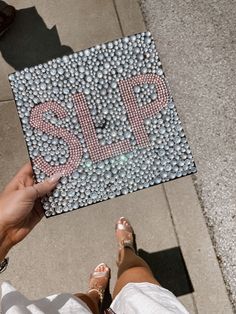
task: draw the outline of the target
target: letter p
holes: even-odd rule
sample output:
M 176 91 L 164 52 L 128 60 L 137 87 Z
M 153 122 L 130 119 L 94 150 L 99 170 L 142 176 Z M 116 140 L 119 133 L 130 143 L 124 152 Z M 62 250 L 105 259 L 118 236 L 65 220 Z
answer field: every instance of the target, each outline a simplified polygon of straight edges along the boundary
M 151 145 L 144 124 L 144 120 L 157 114 L 161 109 L 167 105 L 169 93 L 165 81 L 160 76 L 153 74 L 146 74 L 144 75 L 138 75 L 132 78 L 125 80 L 119 82 L 119 86 L 122 96 L 125 107 L 131 124 L 132 130 L 135 136 L 138 146 L 145 147 Z M 153 100 L 150 104 L 139 106 L 134 92 L 134 87 L 138 85 L 142 85 L 147 83 L 156 85 L 157 99 Z

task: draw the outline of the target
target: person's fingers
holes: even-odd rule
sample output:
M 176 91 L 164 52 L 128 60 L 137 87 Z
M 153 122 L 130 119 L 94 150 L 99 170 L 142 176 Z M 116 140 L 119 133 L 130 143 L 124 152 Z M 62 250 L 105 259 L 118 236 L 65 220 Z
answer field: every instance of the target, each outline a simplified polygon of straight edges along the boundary
M 56 173 L 44 181 L 43 182 L 26 187 L 25 191 L 27 194 L 33 201 L 46 195 L 52 191 L 56 186 L 58 182 L 62 175 L 58 173 Z
M 30 213 L 30 219 L 27 220 L 27 227 L 30 232 L 39 222 L 40 222 L 44 215 L 44 213 L 42 208 L 43 207 L 38 204 L 40 204 L 40 200 L 36 200 L 35 205 L 31 212 Z
M 27 187 L 25 186 L 30 186 L 34 183 L 33 176 L 33 170 L 30 162 L 28 162 L 21 168 L 14 178 L 17 183 L 18 181 L 18 188 L 21 189 Z
M 4 190 L 4 191 L 8 191 L 8 192 L 16 190 L 20 188 L 24 188 L 24 186 L 32 185 L 33 181 L 33 170 L 30 162 L 29 162 L 25 164 L 16 174 L 6 186 Z
M 28 224 L 29 229 L 32 230 L 37 223 L 43 218 L 44 214 L 44 212 L 41 203 L 39 199 L 38 198 L 35 202 L 35 205 L 32 211 L 31 212 L 31 219 L 29 219 Z
M 33 171 L 32 166 L 30 161 L 28 162 L 17 172 L 16 177 L 18 176 L 27 175 L 32 175 L 33 177 Z
M 42 200 L 38 199 L 35 201 L 35 205 L 33 210 L 34 210 L 36 214 L 39 218 L 40 221 L 41 219 L 44 215 L 44 211 L 42 206 L 41 201 Z

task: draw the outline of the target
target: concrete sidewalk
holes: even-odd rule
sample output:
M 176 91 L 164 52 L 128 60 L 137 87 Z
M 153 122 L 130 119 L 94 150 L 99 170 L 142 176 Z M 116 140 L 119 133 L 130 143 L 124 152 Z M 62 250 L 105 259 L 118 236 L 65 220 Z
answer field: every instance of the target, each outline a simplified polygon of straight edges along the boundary
M 130 219 L 137 235 L 137 243 L 138 247 L 154 256 L 160 252 L 165 252 L 169 249 L 180 248 L 193 286 L 193 292 L 179 296 L 190 313 L 233 313 L 215 254 L 192 181 L 191 176 L 184 178 L 91 206 L 53 218 L 43 220 L 27 238 L 10 252 L 10 264 L 8 270 L 1 275 L 1 280 L 10 280 L 15 287 L 31 298 L 38 298 L 45 295 L 63 291 L 70 292 L 86 291 L 88 287 L 88 278 L 90 271 L 102 260 L 112 267 L 112 276 L 111 287 L 113 287 L 116 274 L 116 267 L 115 263 L 116 249 L 114 237 L 114 223 L 121 216 L 125 216 Z M 37 1 L 24 0 L 7 2 L 15 6 L 23 14 L 23 9 L 35 7 L 32 12 L 37 13 L 42 18 L 41 25 L 48 29 L 52 29 L 56 25 L 53 30 L 54 38 L 57 34 L 62 44 L 76 51 L 123 36 L 144 31 L 145 29 L 140 9 L 136 0 L 86 0 L 54 1 L 45 0 Z M 8 74 L 15 71 L 16 66 L 5 50 L 4 57 L 0 57 L 0 160 L 1 168 L 0 189 L 4 186 L 9 179 L 28 158 L 26 148 L 12 95 L 7 78 Z M 12 46 L 14 53 L 19 59 L 17 67 L 25 63 L 24 53 Z M 29 46 L 33 40 L 30 27 L 27 33 L 22 35 Z M 9 30 L 5 37 L 9 36 L 14 39 L 14 33 Z M 47 50 L 50 36 L 44 44 L 44 49 Z M 180 279 L 177 274 L 173 281 Z M 0 47 L 4 46 L 0 38 Z M 181 286 L 181 280 L 176 284 Z M 154 264 L 159 262 L 154 260 Z
M 185 130 L 189 136 L 189 142 L 196 162 L 198 166 L 197 184 L 196 185 L 206 220 L 227 288 L 230 294 L 231 300 L 236 311 L 236 214 L 236 179 L 235 175 L 236 159 L 235 145 L 236 141 L 236 108 L 235 104 L 236 92 L 235 86 L 236 66 L 236 18 L 236 1 L 206 1 L 202 0 L 196 1 L 167 0 L 163 2 L 154 0 L 139 0 L 148 28 L 158 42 L 160 55 L 165 65 L 165 72 L 169 79 L 178 109 L 180 115 L 185 125 Z

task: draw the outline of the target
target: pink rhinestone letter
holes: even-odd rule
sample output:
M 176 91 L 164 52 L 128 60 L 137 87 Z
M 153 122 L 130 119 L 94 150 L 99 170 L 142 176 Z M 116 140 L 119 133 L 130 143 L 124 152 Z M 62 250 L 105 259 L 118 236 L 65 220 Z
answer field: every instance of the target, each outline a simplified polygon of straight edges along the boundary
M 119 86 L 122 96 L 124 104 L 126 108 L 129 120 L 131 124 L 132 129 L 138 144 L 142 147 L 150 146 L 149 138 L 144 125 L 144 120 L 157 114 L 161 109 L 167 105 L 168 97 L 168 90 L 164 79 L 154 74 L 146 74 L 144 75 L 138 75 L 129 79 L 123 80 L 119 82 Z M 157 99 L 148 104 L 141 106 L 138 105 L 134 92 L 134 87 L 145 84 L 145 83 L 152 84 L 156 86 L 157 95 Z
M 63 139 L 68 146 L 69 150 L 69 158 L 66 164 L 58 166 L 53 166 L 46 162 L 42 156 L 37 157 L 33 160 L 35 165 L 42 171 L 49 176 L 55 173 L 59 172 L 65 175 L 72 173 L 74 169 L 76 169 L 80 162 L 82 157 L 82 150 L 81 146 L 77 137 L 67 130 L 54 126 L 48 122 L 44 121 L 43 117 L 43 113 L 48 111 L 52 111 L 59 119 L 66 118 L 67 114 L 66 110 L 64 109 L 58 104 L 54 102 L 46 102 L 38 105 L 33 108 L 30 115 L 30 125 L 35 128 L 40 130 L 50 135 Z

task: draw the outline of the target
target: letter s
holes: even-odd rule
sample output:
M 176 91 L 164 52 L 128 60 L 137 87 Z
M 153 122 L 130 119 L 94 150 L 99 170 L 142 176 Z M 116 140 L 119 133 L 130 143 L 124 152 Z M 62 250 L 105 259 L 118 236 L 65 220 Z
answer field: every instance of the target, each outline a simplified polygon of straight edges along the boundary
M 73 172 L 77 167 L 81 160 L 82 156 L 82 148 L 76 136 L 70 132 L 65 129 L 53 125 L 43 120 L 43 113 L 48 111 L 52 111 L 56 114 L 58 118 L 62 119 L 62 118 L 66 117 L 67 113 L 65 109 L 61 107 L 58 103 L 54 102 L 45 102 L 34 107 L 31 112 L 29 121 L 31 126 L 44 132 L 48 134 L 56 137 L 61 138 L 65 141 L 68 146 L 69 150 L 69 158 L 66 164 L 57 166 L 53 166 L 46 162 L 42 156 L 36 157 L 33 161 L 36 166 L 48 176 L 58 172 L 62 173 L 63 175 L 67 175 Z

